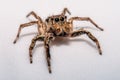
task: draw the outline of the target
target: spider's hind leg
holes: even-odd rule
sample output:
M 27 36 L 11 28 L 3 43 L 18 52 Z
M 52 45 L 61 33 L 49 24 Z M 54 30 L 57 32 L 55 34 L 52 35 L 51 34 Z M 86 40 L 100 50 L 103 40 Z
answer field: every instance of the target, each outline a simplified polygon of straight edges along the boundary
M 70 36 L 73 37 L 79 36 L 85 34 L 94 42 L 95 42 L 99 51 L 99 54 L 102 55 L 102 52 L 99 42 L 96 37 L 95 37 L 89 32 L 85 30 L 80 30 L 72 32 Z

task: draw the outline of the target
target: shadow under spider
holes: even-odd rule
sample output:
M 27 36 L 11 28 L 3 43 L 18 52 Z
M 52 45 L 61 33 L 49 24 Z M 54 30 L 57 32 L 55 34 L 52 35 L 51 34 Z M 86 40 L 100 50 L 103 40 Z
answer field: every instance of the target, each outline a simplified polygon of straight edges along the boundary
M 80 26 L 72 28 L 75 30 L 85 29 L 89 29 L 93 30 L 100 31 L 99 29 L 93 27 L 87 26 Z
M 39 33 L 35 32 L 30 32 L 32 33 L 28 33 L 20 35 L 18 41 L 17 39 L 17 43 L 21 38 L 32 35 L 37 35 Z
M 36 32 L 30 32 L 32 33 L 27 33 L 20 36 L 21 37 L 23 37 L 33 35 L 37 34 L 35 35 L 39 34 Z

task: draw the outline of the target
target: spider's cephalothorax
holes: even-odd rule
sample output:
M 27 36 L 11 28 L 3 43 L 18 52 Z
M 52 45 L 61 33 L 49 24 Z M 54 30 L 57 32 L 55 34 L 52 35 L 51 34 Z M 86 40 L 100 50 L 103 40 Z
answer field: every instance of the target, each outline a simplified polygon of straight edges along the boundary
M 30 26 L 36 24 L 38 25 L 38 35 L 33 38 L 30 45 L 29 49 L 30 63 L 32 63 L 32 51 L 35 46 L 36 42 L 36 41 L 40 40 L 38 41 L 43 41 L 44 43 L 44 45 L 46 53 L 46 57 L 49 73 L 53 72 L 51 70 L 50 58 L 51 60 L 50 51 L 50 42 L 54 41 L 55 38 L 60 37 L 75 37 L 85 34 L 94 42 L 95 42 L 99 51 L 99 54 L 102 55 L 102 53 L 99 42 L 98 41 L 89 31 L 82 29 L 76 30 L 78 31 L 73 31 L 73 21 L 87 21 L 91 22 L 94 26 L 102 31 L 104 30 L 98 26 L 91 18 L 87 17 L 72 17 L 69 19 L 67 19 L 66 12 L 69 14 L 71 14 L 67 8 L 64 8 L 64 9 L 60 15 L 53 15 L 46 18 L 44 22 L 34 11 L 33 13 L 33 11 L 28 14 L 27 16 L 28 18 L 31 14 L 32 15 L 37 19 L 36 21 L 32 21 L 28 23 L 22 24 L 21 24 L 19 28 L 18 33 L 15 40 L 14 41 L 15 44 L 18 39 L 22 28 Z
M 63 15 L 53 15 L 55 16 L 51 16 L 46 19 L 46 24 L 48 28 L 47 27 L 48 31 L 46 32 L 51 32 L 56 36 L 67 36 L 71 31 L 71 29 L 69 25 L 69 22 L 67 22 L 67 16 Z

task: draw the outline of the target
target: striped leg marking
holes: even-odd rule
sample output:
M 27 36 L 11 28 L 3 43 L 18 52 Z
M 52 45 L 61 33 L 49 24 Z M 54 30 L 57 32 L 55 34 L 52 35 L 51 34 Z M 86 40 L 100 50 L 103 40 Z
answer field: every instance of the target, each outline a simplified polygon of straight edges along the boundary
M 33 62 L 32 57 L 32 51 L 35 46 L 37 40 L 44 41 L 44 36 L 38 35 L 32 39 L 29 49 L 29 51 L 30 63 L 32 63 Z
M 50 52 L 50 45 L 49 47 L 50 41 L 54 39 L 54 37 L 50 35 L 48 35 L 45 37 L 44 44 L 44 45 L 46 53 L 46 58 L 48 67 L 49 73 L 52 73 L 51 69 L 51 65 L 50 61 L 51 57 Z

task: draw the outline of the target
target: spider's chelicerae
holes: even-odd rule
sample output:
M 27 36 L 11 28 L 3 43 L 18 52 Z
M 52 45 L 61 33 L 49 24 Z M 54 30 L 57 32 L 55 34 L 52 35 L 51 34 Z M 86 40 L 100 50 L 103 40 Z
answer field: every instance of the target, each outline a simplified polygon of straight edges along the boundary
M 64 9 L 60 15 L 56 15 L 48 16 L 44 22 L 34 11 L 33 13 L 33 11 L 28 14 L 27 17 L 30 17 L 28 16 L 33 15 L 36 19 L 36 21 L 32 21 L 24 24 L 21 24 L 19 28 L 18 33 L 15 40 L 14 41 L 15 44 L 18 39 L 22 28 L 27 27 L 32 25 L 37 24 L 38 28 L 38 35 L 33 38 L 30 45 L 29 50 L 30 63 L 32 63 L 32 51 L 35 46 L 36 41 L 42 41 L 44 42 L 44 46 L 46 53 L 46 57 L 49 73 L 53 72 L 51 70 L 51 66 L 50 62 L 51 58 L 50 53 L 50 42 L 54 41 L 55 38 L 60 37 L 75 37 L 80 36 L 84 34 L 85 34 L 94 42 L 95 42 L 99 51 L 99 54 L 102 55 L 102 53 L 99 42 L 89 31 L 82 29 L 76 30 L 78 31 L 73 31 L 73 21 L 87 21 L 91 22 L 94 26 L 102 31 L 104 30 L 98 26 L 91 18 L 87 17 L 72 17 L 69 19 L 67 19 L 67 16 L 65 16 L 66 13 L 71 14 L 67 8 L 64 8 Z

